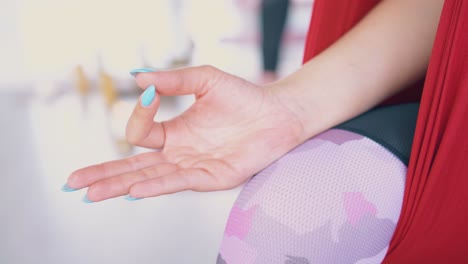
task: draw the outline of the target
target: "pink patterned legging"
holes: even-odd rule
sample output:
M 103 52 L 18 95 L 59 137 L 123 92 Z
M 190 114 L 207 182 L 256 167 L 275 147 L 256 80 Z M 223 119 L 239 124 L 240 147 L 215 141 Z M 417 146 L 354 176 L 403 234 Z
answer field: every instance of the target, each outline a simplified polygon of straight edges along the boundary
M 244 187 L 231 211 L 218 257 L 217 264 L 239 264 L 268 263 L 301 264 L 324 263 L 380 263 L 384 257 L 399 218 L 404 190 L 406 167 L 399 159 L 380 145 L 366 137 L 340 129 L 331 129 L 309 140 L 275 162 L 252 178 Z

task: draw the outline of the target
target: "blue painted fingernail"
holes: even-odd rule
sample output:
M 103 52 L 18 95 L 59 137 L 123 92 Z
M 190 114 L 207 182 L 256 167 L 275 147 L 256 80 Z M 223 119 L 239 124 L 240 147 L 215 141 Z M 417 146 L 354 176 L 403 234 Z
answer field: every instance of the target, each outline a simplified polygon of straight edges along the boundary
M 87 204 L 92 203 L 94 202 L 90 200 L 89 200 L 86 194 L 82 199 L 82 201 L 85 203 L 89 203 Z
M 147 68 L 137 68 L 139 69 L 134 69 L 130 71 L 130 74 L 134 77 L 139 73 L 144 73 L 153 72 L 157 71 L 155 69 Z
M 150 105 L 154 99 L 155 97 L 156 90 L 154 85 L 152 85 L 147 88 L 146 89 L 143 93 L 141 97 L 141 101 L 142 105 L 146 107 Z
M 79 189 L 75 189 L 68 186 L 68 184 L 67 184 L 63 185 L 63 186 L 61 190 L 64 192 L 72 192 L 77 190 Z
M 127 195 L 123 198 L 126 200 L 130 201 L 134 201 L 144 199 L 142 198 L 136 198 L 129 195 Z

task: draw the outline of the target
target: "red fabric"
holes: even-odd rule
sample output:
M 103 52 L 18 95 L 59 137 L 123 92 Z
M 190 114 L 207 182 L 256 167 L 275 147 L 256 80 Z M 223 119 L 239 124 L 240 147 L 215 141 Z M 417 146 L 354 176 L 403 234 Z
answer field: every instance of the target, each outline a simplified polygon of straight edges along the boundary
M 384 263 L 468 263 L 468 88 L 468 0 L 446 0 L 443 9 L 429 67 L 426 76 L 408 170 L 402 212 Z M 362 18 L 378 2 L 369 0 L 363 1 L 335 0 L 316 0 L 306 45 L 304 61 L 308 60 L 320 52 L 337 39 Z M 393 98 L 391 102 L 396 103 L 414 99 L 418 96 L 417 86 L 412 86 L 409 90 L 413 97 L 406 93 Z

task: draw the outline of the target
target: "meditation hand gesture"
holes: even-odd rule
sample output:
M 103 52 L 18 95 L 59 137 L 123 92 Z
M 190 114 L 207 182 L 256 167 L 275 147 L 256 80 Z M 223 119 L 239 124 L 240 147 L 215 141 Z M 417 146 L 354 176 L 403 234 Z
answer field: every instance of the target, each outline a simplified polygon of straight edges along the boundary
M 88 187 L 87 199 L 94 202 L 128 194 L 130 199 L 150 197 L 187 190 L 202 191 L 211 191 L 229 189 L 237 186 L 306 139 L 303 134 L 303 124 L 278 94 L 273 87 L 261 87 L 244 80 L 208 66 L 203 66 L 164 72 L 138 73 L 136 79 L 139 86 L 147 89 L 137 104 L 127 124 L 127 139 L 131 144 L 161 150 L 91 166 L 75 171 L 69 178 L 67 184 L 69 188 L 76 189 Z M 170 96 L 194 94 L 197 100 L 188 110 L 171 120 L 160 122 L 153 121 L 160 102 L 159 94 Z

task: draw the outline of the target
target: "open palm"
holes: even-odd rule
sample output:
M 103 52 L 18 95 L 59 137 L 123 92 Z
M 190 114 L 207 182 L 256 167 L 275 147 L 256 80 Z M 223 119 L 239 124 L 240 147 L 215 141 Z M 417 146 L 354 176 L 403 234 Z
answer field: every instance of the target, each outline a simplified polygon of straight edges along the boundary
M 90 201 L 98 201 L 127 194 L 135 198 L 142 198 L 177 192 L 185 190 L 210 191 L 228 189 L 237 186 L 300 143 L 302 139 L 302 125 L 297 118 L 270 89 L 257 86 L 251 83 L 208 66 L 204 66 L 173 71 L 138 74 L 137 81 L 140 87 L 155 85 L 159 94 L 166 95 L 175 95 L 194 94 L 197 100 L 187 111 L 173 119 L 160 123 L 152 121 L 159 105 L 158 94 L 149 106 L 145 107 L 138 103 L 127 125 L 127 138 L 130 143 L 145 147 L 159 149 L 158 151 L 138 155 L 125 159 L 98 164 L 75 171 L 68 179 L 68 187 L 75 189 L 89 187 L 87 196 Z

